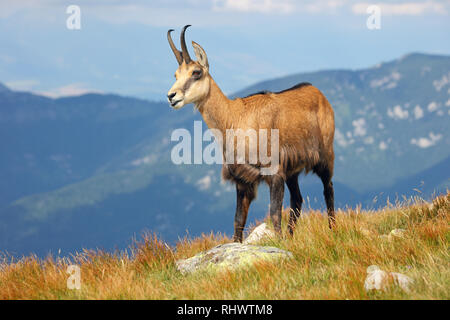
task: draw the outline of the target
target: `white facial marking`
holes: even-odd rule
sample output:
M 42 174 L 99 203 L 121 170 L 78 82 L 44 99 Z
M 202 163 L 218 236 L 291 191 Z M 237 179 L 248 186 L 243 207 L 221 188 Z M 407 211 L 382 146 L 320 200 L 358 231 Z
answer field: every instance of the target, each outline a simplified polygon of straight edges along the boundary
M 187 65 L 183 63 L 176 72 L 176 81 L 168 93 L 168 101 L 172 108 L 179 109 L 189 103 L 197 103 L 207 96 L 209 89 L 209 79 L 206 70 L 197 64 L 191 64 Z M 192 73 L 196 70 L 200 70 L 202 73 L 200 78 L 196 80 Z

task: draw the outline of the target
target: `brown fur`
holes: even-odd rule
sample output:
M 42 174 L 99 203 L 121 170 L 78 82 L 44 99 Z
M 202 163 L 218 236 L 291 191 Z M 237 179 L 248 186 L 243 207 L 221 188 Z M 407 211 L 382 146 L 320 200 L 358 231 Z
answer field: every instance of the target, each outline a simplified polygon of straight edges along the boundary
M 304 170 L 308 172 L 320 163 L 326 164 L 332 173 L 334 158 L 333 144 L 334 134 L 334 112 L 327 100 L 319 90 L 311 85 L 277 94 L 271 93 L 230 100 L 226 98 L 212 78 L 210 78 L 210 94 L 197 106 L 209 128 L 218 128 L 225 138 L 227 129 L 235 128 L 248 129 L 279 129 L 280 161 L 280 167 L 278 173 L 285 180 L 290 176 Z M 238 180 L 249 183 L 254 183 L 264 178 L 264 176 L 259 175 L 259 171 L 254 165 L 242 164 L 228 165 L 224 164 L 223 171 L 223 179 L 233 181 Z

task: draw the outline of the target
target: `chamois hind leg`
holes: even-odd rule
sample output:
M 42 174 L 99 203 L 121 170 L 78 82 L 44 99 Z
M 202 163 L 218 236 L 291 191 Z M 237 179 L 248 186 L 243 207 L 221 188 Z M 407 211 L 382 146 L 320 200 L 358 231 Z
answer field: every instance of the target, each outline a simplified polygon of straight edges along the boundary
M 329 166 L 320 164 L 316 166 L 313 170 L 321 179 L 324 187 L 324 191 L 323 192 L 327 208 L 329 226 L 331 230 L 335 225 L 335 221 L 334 198 L 334 190 L 332 181 L 331 181 L 333 173 Z
M 251 201 L 256 197 L 256 186 L 252 184 L 246 184 L 236 183 L 237 201 L 235 217 L 234 226 L 234 231 L 233 242 L 242 242 L 243 234 L 243 230 L 244 230 Z
M 284 181 L 282 177 L 278 175 L 272 175 L 269 186 L 270 188 L 270 215 L 274 229 L 277 234 L 281 235 L 281 215 L 284 193 Z
M 298 179 L 299 174 L 297 173 L 287 178 L 286 183 L 290 193 L 290 216 L 288 228 L 290 234 L 293 235 L 294 230 L 295 228 L 296 222 L 301 213 L 301 209 L 303 201 L 299 186 Z

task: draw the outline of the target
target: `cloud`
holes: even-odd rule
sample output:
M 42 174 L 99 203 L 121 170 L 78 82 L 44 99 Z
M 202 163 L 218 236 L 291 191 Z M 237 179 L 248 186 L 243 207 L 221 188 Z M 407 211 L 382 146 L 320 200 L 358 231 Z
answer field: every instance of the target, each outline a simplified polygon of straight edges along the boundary
M 398 1 L 395 4 L 390 1 L 379 1 L 375 3 L 361 2 L 353 0 L 320 0 L 312 1 L 274 0 L 214 0 L 212 10 L 217 11 L 242 12 L 251 13 L 261 13 L 268 14 L 273 13 L 290 14 L 302 12 L 305 13 L 315 13 L 319 14 L 328 13 L 334 13 L 338 10 L 344 8 L 357 15 L 367 15 L 367 8 L 372 5 L 378 5 L 381 10 L 381 14 L 392 15 L 411 15 L 434 14 L 447 15 L 449 8 L 449 2 L 432 0 L 422 1 Z
M 32 79 L 24 79 L 26 80 L 21 80 L 7 81 L 6 80 L 5 85 L 12 90 L 17 91 L 30 91 L 40 83 L 38 80 Z
M 414 109 L 414 113 L 415 119 L 419 119 L 423 117 L 424 113 L 422 109 L 419 105 L 416 105 Z
M 433 112 L 439 109 L 439 104 L 433 101 L 432 102 L 428 104 L 427 108 L 429 112 Z
M 155 155 L 149 155 L 147 156 L 133 160 L 131 163 L 131 165 L 135 166 L 139 166 L 143 165 L 152 164 L 156 162 L 157 160 L 157 156 Z
M 136 23 L 161 27 L 183 25 L 183 21 L 195 21 L 196 25 L 202 26 L 219 25 L 237 25 L 248 22 L 246 14 L 279 15 L 313 14 L 318 15 L 339 13 L 343 15 L 354 14 L 367 15 L 366 8 L 372 4 L 355 0 L 306 0 L 302 1 L 286 0 L 184 0 L 153 1 L 137 0 L 130 2 L 115 0 L 78 0 L 76 4 L 81 8 L 82 16 L 94 17 L 112 24 Z M 0 18 L 10 17 L 19 14 L 23 14 L 24 18 L 55 23 L 60 23 L 59 14 L 66 16 L 65 8 L 74 2 L 67 0 L 60 1 L 54 0 L 16 0 L 0 2 Z M 448 14 L 450 6 L 449 1 L 441 2 L 433 0 L 415 2 L 411 1 L 403 1 L 392 3 L 386 0 L 382 0 L 377 2 L 381 9 L 381 13 L 391 15 Z M 239 17 L 236 13 L 242 13 Z
M 209 14 L 212 10 L 212 2 L 205 0 L 189 0 L 185 1 L 177 0 L 154 0 L 150 1 L 138 0 L 128 2 L 117 0 L 79 0 L 74 3 L 70 0 L 22 0 L 6 1 L 0 1 L 0 19 L 5 18 L 9 18 L 20 19 L 28 21 L 38 21 L 42 24 L 47 22 L 55 24 L 59 24 L 67 18 L 66 8 L 70 5 L 76 4 L 80 7 L 82 18 L 82 26 L 85 19 L 95 18 L 111 24 L 138 23 L 143 25 L 171 27 L 179 25 L 183 25 L 183 21 L 195 21 L 195 25 L 212 25 L 232 23 L 227 14 L 227 19 Z
M 269 0 L 217 0 L 213 2 L 213 11 L 229 11 L 246 12 L 269 13 L 282 13 L 287 14 L 295 12 L 295 5 L 291 1 L 281 0 L 277 1 Z
M 230 20 L 229 14 L 222 15 L 219 11 L 214 15 L 210 14 L 212 9 L 210 3 L 202 7 L 180 7 L 175 5 L 171 7 L 161 6 L 153 6 L 153 4 L 134 5 L 130 4 L 117 4 L 115 5 L 100 5 L 90 8 L 90 12 L 99 19 L 111 24 L 119 24 L 136 23 L 144 25 L 160 27 L 169 27 L 173 28 L 180 27 L 190 21 L 195 21 L 195 26 L 225 25 L 229 26 L 237 23 L 237 20 Z
M 211 180 L 212 182 L 211 176 L 207 175 L 206 176 L 198 180 L 196 184 L 198 186 L 199 190 L 204 191 L 209 189 L 211 185 Z
M 385 3 L 381 2 L 375 3 L 359 3 L 353 4 L 351 9 L 354 14 L 361 15 L 367 15 L 367 8 L 372 5 L 376 5 L 380 7 L 381 11 L 381 15 L 410 15 L 414 16 L 426 14 L 434 14 L 447 15 L 448 13 L 449 1 L 436 2 L 438 1 L 420 1 L 418 2 Z
M 351 0 L 307 0 L 303 1 L 285 0 L 191 0 L 184 1 L 178 0 L 169 0 L 165 1 L 159 0 L 152 1 L 136 0 L 131 3 L 117 0 L 78 0 L 76 4 L 81 8 L 82 15 L 85 12 L 98 18 L 113 24 L 120 24 L 133 22 L 148 25 L 166 27 L 176 25 L 178 21 L 195 21 L 196 25 L 234 24 L 239 20 L 229 18 L 236 12 L 251 14 L 283 14 L 290 15 L 298 13 L 320 14 L 330 12 L 334 12 L 338 9 L 343 7 Z M 65 15 L 64 8 L 71 5 L 73 1 L 39 0 L 16 0 L 11 3 L 0 3 L 0 18 L 9 17 L 17 13 L 31 13 L 28 18 L 45 16 L 47 20 L 58 11 Z M 51 15 L 47 14 L 52 11 Z
M 440 134 L 434 134 L 432 131 L 431 133 L 430 131 L 428 139 L 427 137 L 421 137 L 417 139 L 413 138 L 410 142 L 411 144 L 416 145 L 421 148 L 427 148 L 432 146 L 436 144 L 442 137 L 442 135 Z
M 21 0 L 17 0 L 15 1 L 0 1 L 0 18 L 3 18 L 8 17 L 15 14 L 16 13 L 26 9 L 35 8 L 39 7 L 39 1 L 37 0 L 33 0 L 25 1 Z
M 401 106 L 400 105 L 396 105 L 393 109 L 389 108 L 387 112 L 388 116 L 394 119 L 399 120 L 407 119 L 409 115 L 409 114 L 408 110 L 403 110 Z
M 304 3 L 297 8 L 300 11 L 304 11 L 308 13 L 317 13 L 332 12 L 336 12 L 336 10 L 343 7 L 347 4 L 348 0 L 323 0 L 319 1 L 312 1 L 308 4 L 304 4 Z
M 364 118 L 360 118 L 356 120 L 353 120 L 352 123 L 353 127 L 354 125 L 354 136 L 362 136 L 366 135 L 367 131 L 366 127 L 366 123 Z
M 339 146 L 344 147 L 345 147 L 349 144 L 348 143 L 345 138 L 345 137 L 338 128 L 337 130 L 336 128 L 335 133 L 335 140 Z
M 321 13 L 334 12 L 338 9 L 344 7 L 348 2 L 348 0 L 328 0 L 304 1 L 300 2 L 291 0 L 215 0 L 212 9 L 215 11 L 242 12 L 247 13 L 256 13 L 271 14 L 275 13 L 279 14 L 308 13 Z
M 56 88 L 48 90 L 42 91 L 35 91 L 35 93 L 43 95 L 52 98 L 56 98 L 68 96 L 77 96 L 82 95 L 88 93 L 102 93 L 101 91 L 93 89 L 87 88 L 81 83 L 74 83 L 72 84 L 71 84 Z

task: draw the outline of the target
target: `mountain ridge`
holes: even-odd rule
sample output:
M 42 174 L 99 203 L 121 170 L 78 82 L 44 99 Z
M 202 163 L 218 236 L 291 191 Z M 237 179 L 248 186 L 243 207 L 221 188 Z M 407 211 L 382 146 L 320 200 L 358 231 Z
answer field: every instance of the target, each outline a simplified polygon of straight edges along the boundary
M 170 162 L 171 132 L 177 128 L 186 128 L 192 133 L 194 120 L 201 120 L 200 115 L 186 108 L 175 112 L 164 102 L 155 102 L 118 95 L 93 93 L 55 99 L 9 90 L 0 92 L 0 139 L 4 153 L 0 160 L 0 247 L 23 253 L 31 243 L 39 254 L 62 247 L 67 251 L 78 249 L 76 235 L 66 231 L 72 224 L 81 227 L 90 220 L 109 227 L 100 233 L 105 241 L 82 231 L 80 235 L 105 246 L 113 246 L 114 230 L 118 225 L 127 225 L 120 237 L 121 243 L 144 228 L 158 230 L 171 241 L 184 234 L 186 225 L 196 234 L 210 230 L 213 225 L 216 231 L 231 230 L 234 208 L 233 186 L 220 184 L 220 166 L 177 166 Z M 411 55 L 366 69 L 301 73 L 252 85 L 235 94 L 241 95 L 263 90 L 277 91 L 306 80 L 322 90 L 335 109 L 336 121 L 335 147 L 336 151 L 335 186 L 337 206 L 373 206 L 373 197 L 384 200 L 396 194 L 429 197 L 433 191 L 444 192 L 450 175 L 445 169 L 448 164 L 450 140 L 448 121 L 450 114 L 449 84 L 450 74 L 450 56 L 430 56 L 422 54 Z M 314 208 L 324 208 L 320 181 L 312 176 L 300 176 L 300 187 L 307 203 Z M 268 207 L 267 187 L 262 186 L 259 197 L 250 209 L 250 222 L 263 219 Z M 414 190 L 423 179 L 426 187 L 421 195 Z M 162 195 L 173 196 L 172 204 L 161 203 Z M 135 212 L 124 213 L 116 210 L 126 210 L 127 206 Z M 58 239 L 58 245 L 52 245 L 51 239 Z M 70 239 L 63 239 L 63 234 L 70 234 Z

